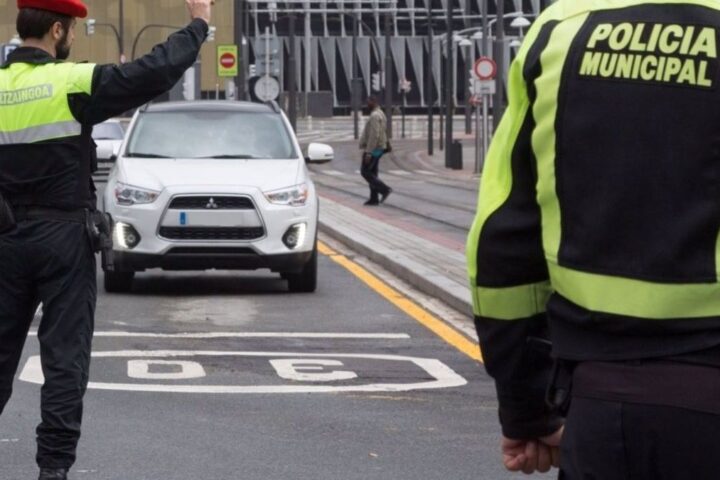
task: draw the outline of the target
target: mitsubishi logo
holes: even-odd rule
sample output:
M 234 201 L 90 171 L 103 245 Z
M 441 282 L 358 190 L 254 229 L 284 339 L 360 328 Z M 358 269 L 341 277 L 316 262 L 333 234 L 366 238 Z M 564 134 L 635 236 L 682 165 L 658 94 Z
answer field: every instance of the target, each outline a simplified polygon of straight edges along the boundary
M 207 209 L 218 209 L 219 207 L 215 202 L 214 198 L 211 197 L 205 207 Z

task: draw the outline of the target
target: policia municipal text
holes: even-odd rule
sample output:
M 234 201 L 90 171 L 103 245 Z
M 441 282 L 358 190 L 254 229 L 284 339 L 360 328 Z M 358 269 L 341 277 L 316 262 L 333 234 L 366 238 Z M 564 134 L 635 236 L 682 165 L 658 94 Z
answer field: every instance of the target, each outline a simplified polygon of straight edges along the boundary
M 504 464 L 509 470 L 530 473 L 560 465 L 560 479 L 713 480 L 720 478 L 720 346 L 720 63 L 718 59 L 720 3 L 715 0 L 559 0 L 546 9 L 531 28 L 509 71 L 509 107 L 493 140 L 481 181 L 478 211 L 468 241 L 468 260 L 476 322 L 486 368 L 497 384 Z
M 44 378 L 41 397 L 42 421 L 37 429 L 37 457 L 41 479 L 65 479 L 75 459 L 81 424 L 83 396 L 87 386 L 96 297 L 96 268 L 93 244 L 97 243 L 96 196 L 91 174 L 96 167 L 95 150 L 91 135 L 93 125 L 140 105 L 171 88 L 196 59 L 207 33 L 211 0 L 185 0 L 193 21 L 141 59 L 120 66 L 65 62 L 74 39 L 75 17 L 86 17 L 87 11 L 81 0 L 18 0 L 17 30 L 24 43 L 12 53 L 0 70 L 0 194 L 5 200 L 0 202 L 0 413 L 11 396 L 12 383 L 31 322 L 40 302 L 43 313 L 38 332 Z

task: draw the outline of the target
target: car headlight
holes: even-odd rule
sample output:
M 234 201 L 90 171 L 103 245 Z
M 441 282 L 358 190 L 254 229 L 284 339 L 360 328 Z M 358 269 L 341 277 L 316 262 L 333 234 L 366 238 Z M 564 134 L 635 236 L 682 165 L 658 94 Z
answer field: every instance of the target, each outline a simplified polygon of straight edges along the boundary
M 155 201 L 159 195 L 160 192 L 136 187 L 121 183 L 117 183 L 115 190 L 115 196 L 117 204 L 128 206 L 128 205 L 145 204 L 151 203 Z
M 277 190 L 266 192 L 264 194 L 268 201 L 274 204 L 296 206 L 304 206 L 309 196 L 309 190 L 307 184 L 303 183 L 295 186 Z

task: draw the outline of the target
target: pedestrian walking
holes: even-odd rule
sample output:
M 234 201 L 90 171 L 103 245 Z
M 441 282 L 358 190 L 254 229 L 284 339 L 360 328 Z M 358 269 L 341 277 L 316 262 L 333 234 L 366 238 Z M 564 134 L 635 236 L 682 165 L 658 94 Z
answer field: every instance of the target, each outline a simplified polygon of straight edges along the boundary
M 38 332 L 44 381 L 41 392 L 41 422 L 37 428 L 37 458 L 41 480 L 64 480 L 75 459 L 81 428 L 83 399 L 88 380 L 96 298 L 96 273 L 95 252 L 101 243 L 107 249 L 107 225 L 96 211 L 96 194 L 91 175 L 96 166 L 95 149 L 91 136 L 93 125 L 147 102 L 171 88 L 195 61 L 208 31 L 212 0 L 186 0 L 192 22 L 139 60 L 118 66 L 66 62 L 74 39 L 76 19 L 87 16 L 87 9 L 81 0 L 18 0 L 17 31 L 23 42 L 0 69 L 0 255 L 0 414 L 11 396 L 12 383 L 31 322 L 40 302 L 43 313 Z
M 496 382 L 504 464 L 510 471 L 543 472 L 559 464 L 561 479 L 708 480 L 720 478 L 720 443 L 714 440 L 720 432 L 720 181 L 720 121 L 719 2 L 712 0 L 557 0 L 541 14 L 528 33 L 509 71 L 509 106 L 492 143 L 480 185 L 478 209 L 468 240 L 468 262 L 476 323 L 486 369 Z
M 362 133 L 359 146 L 362 152 L 361 175 L 368 183 L 370 190 L 370 198 L 363 204 L 369 206 L 376 206 L 385 201 L 393 190 L 379 179 L 379 163 L 382 156 L 390 150 L 387 135 L 387 119 L 376 97 L 370 96 L 367 101 L 367 106 L 370 114 Z

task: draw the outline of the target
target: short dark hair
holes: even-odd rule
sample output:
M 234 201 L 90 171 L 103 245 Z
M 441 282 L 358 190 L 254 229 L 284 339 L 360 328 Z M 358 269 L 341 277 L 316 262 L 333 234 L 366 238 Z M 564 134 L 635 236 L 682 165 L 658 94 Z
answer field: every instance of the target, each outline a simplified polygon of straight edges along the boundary
M 51 29 L 56 22 L 60 22 L 66 32 L 71 28 L 73 17 L 45 10 L 32 8 L 21 8 L 17 16 L 16 25 L 17 31 L 21 39 L 25 40 L 29 38 L 42 39 Z

